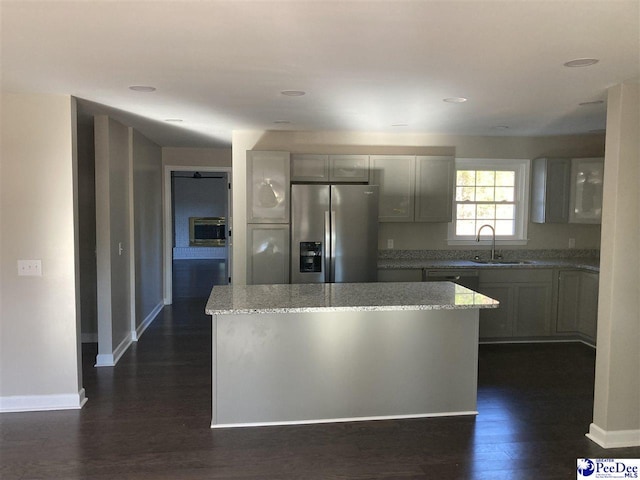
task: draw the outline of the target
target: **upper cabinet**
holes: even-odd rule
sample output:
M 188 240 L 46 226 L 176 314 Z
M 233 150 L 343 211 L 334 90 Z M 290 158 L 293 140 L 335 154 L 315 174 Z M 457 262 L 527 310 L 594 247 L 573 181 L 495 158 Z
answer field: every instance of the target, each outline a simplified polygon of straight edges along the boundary
M 531 212 L 531 221 L 535 223 L 601 223 L 604 163 L 602 158 L 538 158 L 533 160 L 532 167 Z
M 289 223 L 290 157 L 288 152 L 270 151 L 247 151 L 247 223 Z
M 318 182 L 369 182 L 369 155 L 329 155 L 307 154 L 293 154 L 291 157 L 291 181 Z
M 603 158 L 578 158 L 572 159 L 571 180 L 571 190 L 569 216 L 569 222 L 574 223 L 592 223 L 596 224 L 601 223 L 603 191 L 604 162 Z
M 371 171 L 372 183 L 380 185 L 380 197 L 379 222 L 450 222 L 452 218 L 453 182 L 455 169 L 454 158 L 450 156 L 406 156 L 392 155 L 390 156 L 371 156 Z
M 567 223 L 569 218 L 571 160 L 567 158 L 535 158 L 532 163 L 531 215 L 531 222 L 536 223 Z
M 329 180 L 333 182 L 369 182 L 369 155 L 329 155 Z
M 453 187 L 455 170 L 455 162 L 453 157 L 447 156 L 417 156 L 416 161 L 415 211 L 415 222 L 452 222 Z
M 372 184 L 379 185 L 380 190 L 379 201 L 379 222 L 412 222 L 414 218 L 415 167 L 415 156 L 387 156 L 375 155 L 370 157 Z

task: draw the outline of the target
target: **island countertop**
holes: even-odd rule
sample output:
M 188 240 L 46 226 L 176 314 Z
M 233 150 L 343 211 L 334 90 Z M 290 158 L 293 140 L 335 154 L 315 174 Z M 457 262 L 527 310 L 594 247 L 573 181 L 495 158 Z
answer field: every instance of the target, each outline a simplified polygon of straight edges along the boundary
M 450 282 L 396 282 L 392 283 L 338 283 L 314 284 L 236 285 L 214 286 L 205 309 L 207 315 L 282 313 L 301 313 L 310 312 L 432 310 L 498 308 L 499 302 L 491 298 Z

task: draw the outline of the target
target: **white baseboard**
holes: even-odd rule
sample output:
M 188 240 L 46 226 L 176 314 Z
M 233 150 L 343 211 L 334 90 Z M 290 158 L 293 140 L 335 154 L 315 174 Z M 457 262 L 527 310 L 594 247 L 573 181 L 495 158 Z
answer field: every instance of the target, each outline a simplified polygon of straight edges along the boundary
M 460 416 L 473 416 L 478 415 L 478 411 L 461 411 L 459 412 L 448 412 L 424 414 L 393 415 L 385 416 L 354 417 L 344 418 L 318 419 L 287 421 L 263 422 L 242 423 L 224 424 L 212 423 L 210 427 L 214 429 L 231 428 L 265 427 L 266 426 L 283 426 L 300 425 L 317 424 L 368 421 L 407 419 L 430 418 L 437 417 Z
M 155 319 L 159 313 L 160 313 L 164 306 L 163 302 L 157 304 L 138 327 L 137 327 L 135 331 L 132 331 L 132 341 L 138 341 L 144 332 L 148 327 Z
M 78 393 L 72 394 L 39 395 L 17 396 L 10 396 L 0 397 L 0 413 L 18 412 L 80 409 L 86 403 L 85 390 L 81 389 Z
M 586 435 L 588 438 L 604 448 L 619 448 L 640 446 L 640 429 L 630 430 L 606 431 L 592 423 L 589 431 Z
M 98 354 L 96 357 L 96 362 L 95 367 L 111 367 L 115 366 L 121 357 L 129 347 L 132 343 L 131 336 L 126 336 L 116 348 L 112 354 Z
M 97 343 L 98 341 L 98 334 L 96 333 L 82 333 L 81 336 L 81 342 L 84 343 Z

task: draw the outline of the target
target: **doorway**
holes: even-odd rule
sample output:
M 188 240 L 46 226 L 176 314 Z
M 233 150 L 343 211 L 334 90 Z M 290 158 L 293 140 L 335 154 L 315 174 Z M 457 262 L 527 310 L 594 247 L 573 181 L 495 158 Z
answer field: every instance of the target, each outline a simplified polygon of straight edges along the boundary
M 230 169 L 215 167 L 174 167 L 166 166 L 165 171 L 165 304 L 172 304 L 174 298 L 207 298 L 213 285 L 221 285 L 230 283 L 230 269 L 231 247 L 230 242 L 231 192 Z

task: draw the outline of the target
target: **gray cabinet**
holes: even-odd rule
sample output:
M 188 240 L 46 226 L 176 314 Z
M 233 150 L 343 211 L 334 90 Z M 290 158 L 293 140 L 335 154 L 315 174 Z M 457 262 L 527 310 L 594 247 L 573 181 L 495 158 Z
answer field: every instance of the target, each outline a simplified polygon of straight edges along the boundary
M 415 222 L 452 222 L 453 189 L 455 168 L 454 158 L 449 156 L 417 156 L 416 161 L 415 211 Z
M 284 284 L 289 283 L 290 242 L 289 225 L 283 224 L 248 224 L 247 229 L 247 284 Z
M 319 182 L 325 182 L 329 181 L 329 162 L 328 155 L 304 154 L 291 154 L 291 181 Z
M 484 294 L 500 301 L 499 309 L 488 309 L 480 311 L 480 338 L 503 338 L 512 337 L 517 338 L 546 336 L 550 334 L 550 328 L 553 312 L 552 306 L 553 290 L 553 271 L 549 269 L 512 268 L 480 270 L 480 282 L 479 291 Z
M 422 281 L 422 269 L 378 269 L 378 282 L 418 282 Z
M 587 340 L 595 343 L 597 330 L 599 274 L 574 270 L 561 270 L 559 274 L 558 291 L 558 307 L 556 329 L 557 334 L 579 334 Z
M 289 198 L 290 190 L 290 158 L 288 152 L 268 151 L 247 151 L 247 223 L 288 223 L 290 206 Z
M 334 182 L 369 182 L 369 155 L 329 155 L 329 181 Z
M 365 183 L 369 181 L 369 155 L 334 155 L 312 154 L 293 154 L 291 157 L 291 180 L 303 182 L 336 182 Z
M 412 222 L 414 218 L 415 167 L 415 156 L 384 155 L 374 155 L 370 157 L 372 183 L 380 186 L 379 207 L 379 222 Z
M 531 212 L 531 222 L 536 223 L 567 223 L 569 219 L 571 160 L 567 158 L 535 158 L 532 163 Z
M 603 191 L 604 162 L 603 158 L 577 158 L 572 159 L 570 204 L 569 213 L 569 223 L 584 223 L 597 224 L 601 223 Z
M 454 157 L 448 156 L 432 156 L 376 155 L 371 157 L 371 173 L 372 183 L 379 185 L 380 190 L 379 222 L 448 222 L 452 221 L 453 182 L 455 171 Z

